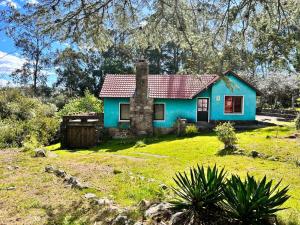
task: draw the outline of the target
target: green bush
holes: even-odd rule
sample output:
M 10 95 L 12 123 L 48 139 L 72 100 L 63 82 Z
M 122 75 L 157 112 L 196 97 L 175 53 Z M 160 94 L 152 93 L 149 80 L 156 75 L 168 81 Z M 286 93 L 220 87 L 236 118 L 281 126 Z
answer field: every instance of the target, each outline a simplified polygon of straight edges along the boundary
M 222 188 L 225 174 L 224 169 L 219 171 L 215 165 L 213 168 L 208 167 L 206 171 L 203 166 L 201 168 L 198 164 L 196 167 L 191 168 L 189 174 L 185 173 L 187 172 L 182 173 L 178 172 L 175 178 L 173 178 L 177 186 L 178 187 L 172 187 L 177 197 L 172 203 L 175 209 L 180 210 L 184 210 L 191 211 L 195 215 L 199 215 L 209 209 L 215 208 L 223 199 Z
M 296 130 L 300 130 L 300 113 L 299 113 L 296 118 L 295 122 Z
M 40 145 L 45 145 L 52 141 L 55 137 L 60 123 L 59 118 L 55 116 L 56 112 L 56 107 L 52 104 L 44 104 L 38 99 L 24 96 L 18 89 L 9 89 L 5 90 L 0 90 L 0 127 L 1 131 L 0 136 L 0 148 L 13 147 L 22 147 L 26 141 L 26 139 L 35 138 Z
M 191 125 L 187 125 L 185 129 L 185 134 L 188 136 L 192 136 L 197 134 L 198 132 L 198 130 L 195 124 L 189 124 Z
M 139 148 L 146 147 L 145 141 L 144 140 L 141 140 L 137 141 L 134 147 L 135 148 Z
M 233 150 L 236 148 L 235 145 L 237 143 L 237 139 L 236 134 L 234 128 L 230 122 L 224 122 L 226 123 L 219 124 L 215 129 L 215 131 L 219 140 L 224 143 L 224 149 L 229 149 Z
M 93 95 L 87 90 L 86 89 L 85 94 L 83 97 L 77 98 L 72 100 L 63 107 L 58 113 L 59 116 L 71 115 L 88 112 L 102 113 L 103 111 L 103 106 L 102 101 L 97 98 Z
M 256 181 L 253 176 L 246 175 L 248 176 L 243 182 L 239 176 L 233 175 L 227 182 L 223 189 L 225 198 L 224 207 L 228 214 L 231 218 L 236 219 L 242 222 L 242 224 L 267 224 L 268 219 L 274 217 L 276 212 L 285 208 L 281 208 L 279 207 L 290 198 L 287 194 L 289 187 L 285 187 L 280 190 L 278 189 L 280 182 L 273 187 L 272 186 L 272 181 L 267 182 L 266 175 L 262 180 Z

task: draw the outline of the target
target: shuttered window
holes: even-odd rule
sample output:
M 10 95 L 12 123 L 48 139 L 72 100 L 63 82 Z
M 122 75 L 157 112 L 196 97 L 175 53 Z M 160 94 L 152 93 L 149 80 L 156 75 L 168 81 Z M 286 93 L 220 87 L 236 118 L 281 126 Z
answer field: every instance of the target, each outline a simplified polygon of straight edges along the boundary
M 164 120 L 165 114 L 165 109 L 164 104 L 154 104 L 154 120 Z
M 130 108 L 129 104 L 125 103 L 121 103 L 120 106 L 120 120 L 122 121 L 126 121 L 130 120 Z
M 225 96 L 225 113 L 242 113 L 243 103 L 243 96 Z

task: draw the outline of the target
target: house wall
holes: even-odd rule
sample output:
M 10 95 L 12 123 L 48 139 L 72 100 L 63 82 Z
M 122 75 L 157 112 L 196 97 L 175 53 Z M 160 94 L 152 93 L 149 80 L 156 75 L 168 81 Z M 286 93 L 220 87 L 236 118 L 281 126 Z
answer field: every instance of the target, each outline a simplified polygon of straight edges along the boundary
M 235 121 L 241 120 L 248 121 L 255 120 L 256 112 L 256 91 L 250 87 L 246 83 L 231 75 L 227 76 L 230 82 L 230 86 L 232 89 L 227 87 L 225 81 L 221 80 L 214 84 L 211 89 L 211 111 L 210 120 L 218 121 L 219 120 L 237 120 Z M 224 109 L 224 103 L 225 95 L 240 96 L 244 96 L 243 113 L 241 114 L 225 114 Z M 217 100 L 219 95 L 219 101 Z
M 104 127 L 107 128 L 116 128 L 118 127 L 119 117 L 119 103 L 129 103 L 129 98 L 104 98 Z
M 190 99 L 155 99 L 153 104 L 158 103 L 164 103 L 165 105 L 165 120 L 163 121 L 153 121 L 154 128 L 155 127 L 160 128 L 164 128 L 173 127 L 174 123 L 176 122 L 177 118 L 184 118 L 188 120 L 188 122 L 196 122 L 197 118 L 196 110 L 197 106 L 197 98 L 200 97 L 210 97 L 211 93 L 211 89 L 209 87 L 209 89 L 199 94 L 196 98 Z

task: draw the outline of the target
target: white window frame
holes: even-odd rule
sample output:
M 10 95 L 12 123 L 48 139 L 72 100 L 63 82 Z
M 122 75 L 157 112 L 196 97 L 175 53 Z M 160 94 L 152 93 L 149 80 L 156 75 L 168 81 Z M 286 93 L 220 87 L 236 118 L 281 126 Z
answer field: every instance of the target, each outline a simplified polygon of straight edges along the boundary
M 223 109 L 224 115 L 244 115 L 244 95 L 224 95 L 223 104 Z M 228 97 L 242 97 L 242 112 L 240 113 L 226 113 L 225 110 L 225 98 Z
M 210 104 L 211 106 L 210 101 L 210 97 L 197 97 L 196 100 L 196 120 L 194 121 L 198 122 L 198 99 L 208 99 L 208 121 L 206 122 L 210 122 L 210 106 L 211 108 Z
M 153 121 L 156 122 L 165 122 L 166 118 L 166 104 L 162 102 L 157 102 L 153 104 Z M 160 104 L 164 105 L 164 119 L 162 120 L 155 120 L 154 117 L 154 105 L 157 105 L 155 104 L 159 104 L 162 105 Z
M 130 109 L 130 103 L 126 102 L 119 102 L 119 122 L 129 122 L 130 120 L 131 119 L 127 120 L 121 120 L 121 105 L 125 104 L 128 105 L 129 105 L 129 111 Z

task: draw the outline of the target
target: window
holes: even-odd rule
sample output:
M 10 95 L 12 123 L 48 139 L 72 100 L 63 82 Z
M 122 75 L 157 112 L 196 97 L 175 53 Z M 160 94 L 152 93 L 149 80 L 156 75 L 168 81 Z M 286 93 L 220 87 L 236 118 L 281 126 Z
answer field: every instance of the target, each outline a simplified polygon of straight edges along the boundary
M 208 99 L 206 98 L 199 98 L 198 101 L 198 111 L 200 111 L 207 112 L 208 110 Z
M 225 96 L 225 113 L 242 113 L 243 103 L 243 97 L 241 96 Z
M 165 108 L 164 104 L 154 104 L 154 120 L 164 120 Z
M 120 106 L 120 121 L 129 121 L 130 119 L 130 107 L 128 103 L 121 103 Z

